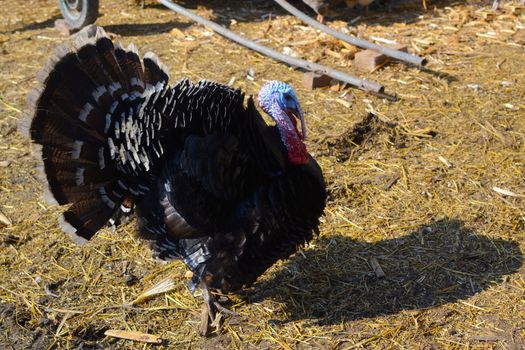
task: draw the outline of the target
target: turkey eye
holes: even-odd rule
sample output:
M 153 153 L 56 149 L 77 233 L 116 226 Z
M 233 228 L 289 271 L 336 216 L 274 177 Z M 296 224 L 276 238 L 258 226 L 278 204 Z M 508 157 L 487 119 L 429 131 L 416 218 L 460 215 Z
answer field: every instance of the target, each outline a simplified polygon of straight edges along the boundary
M 292 97 L 289 95 L 285 95 L 285 99 L 288 101 L 292 100 Z

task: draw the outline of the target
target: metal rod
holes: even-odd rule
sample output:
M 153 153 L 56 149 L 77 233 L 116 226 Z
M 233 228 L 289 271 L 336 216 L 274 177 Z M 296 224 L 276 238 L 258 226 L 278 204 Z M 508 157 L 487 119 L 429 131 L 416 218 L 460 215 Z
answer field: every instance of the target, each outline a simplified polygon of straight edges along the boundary
M 343 33 L 333 29 L 319 22 L 308 16 L 284 0 L 273 0 L 286 10 L 309 25 L 333 36 L 339 39 L 359 47 L 376 51 L 405 62 L 411 63 L 420 66 L 425 66 L 428 61 L 424 58 L 397 50 L 375 44 Z
M 233 32 L 218 24 L 203 18 L 184 8 L 168 0 L 159 0 L 161 4 L 174 11 L 194 21 L 211 29 L 221 35 L 244 46 L 276 60 L 284 62 L 292 66 L 329 76 L 335 79 L 357 87 L 365 91 L 369 91 L 377 93 L 381 93 L 385 90 L 383 86 L 374 82 L 365 80 L 325 66 L 289 56 L 276 51 L 247 39 Z

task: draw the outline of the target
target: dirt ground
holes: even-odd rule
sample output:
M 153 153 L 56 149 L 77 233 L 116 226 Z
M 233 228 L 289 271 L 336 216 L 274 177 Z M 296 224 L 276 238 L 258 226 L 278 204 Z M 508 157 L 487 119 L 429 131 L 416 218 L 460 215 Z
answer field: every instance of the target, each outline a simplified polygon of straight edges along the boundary
M 420 1 L 393 1 L 391 9 L 345 10 L 327 23 L 370 40 L 395 40 L 429 59 L 427 69 L 422 70 L 395 62 L 363 76 L 384 84 L 387 92 L 400 98 L 397 102 L 382 99 L 343 85 L 310 91 L 301 86 L 302 73 L 236 45 L 148 0 L 144 9 L 132 2 L 102 0 L 99 21 L 117 42 L 135 43 L 142 53 L 153 50 L 170 69 L 173 81 L 185 77 L 230 83 L 254 95 L 265 80 L 278 79 L 293 83 L 306 114 L 310 136 L 307 145 L 322 167 L 329 186 L 330 197 L 318 238 L 289 260 L 278 263 L 251 288 L 231 297 L 225 304 L 239 316 L 225 319 L 220 330 L 206 339 L 196 334 L 202 300 L 187 291 L 184 266 L 178 261 L 166 266 L 153 260 L 148 247 L 134 236 L 134 222 L 114 231 L 104 230 L 90 243 L 79 248 L 62 233 L 56 221 L 61 209 L 44 203 L 28 141 L 15 128 L 37 72 L 56 45 L 67 39 L 52 27 L 60 14 L 55 0 L 9 0 L 0 5 L 0 213 L 0 299 L 0 348 L 5 349 L 224 349 L 357 349 L 525 349 L 525 269 L 523 262 L 525 219 L 523 208 L 525 192 L 525 10 L 516 3 L 503 1 L 502 10 L 492 13 L 489 1 L 426 1 L 427 12 Z M 353 48 L 302 24 L 269 1 L 226 1 L 198 0 L 178 2 L 272 48 L 351 72 Z M 158 335 L 165 341 L 158 346 L 104 336 L 107 329 L 138 331 Z M 144 291 L 168 276 L 176 281 L 171 291 L 134 306 L 125 306 Z M 255 79 L 246 78 L 250 69 Z

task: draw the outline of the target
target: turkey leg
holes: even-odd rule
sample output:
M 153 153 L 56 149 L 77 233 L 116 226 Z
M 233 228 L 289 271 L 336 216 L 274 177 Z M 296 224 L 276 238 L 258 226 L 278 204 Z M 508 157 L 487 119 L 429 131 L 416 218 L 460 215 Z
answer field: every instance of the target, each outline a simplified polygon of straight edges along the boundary
M 201 318 L 199 328 L 199 334 L 202 336 L 206 336 L 209 332 L 210 326 L 211 326 L 217 329 L 218 327 L 217 312 L 225 314 L 232 316 L 239 316 L 234 311 L 229 310 L 221 305 L 210 292 L 207 286 L 203 282 L 202 286 L 202 290 L 204 303 L 201 313 Z

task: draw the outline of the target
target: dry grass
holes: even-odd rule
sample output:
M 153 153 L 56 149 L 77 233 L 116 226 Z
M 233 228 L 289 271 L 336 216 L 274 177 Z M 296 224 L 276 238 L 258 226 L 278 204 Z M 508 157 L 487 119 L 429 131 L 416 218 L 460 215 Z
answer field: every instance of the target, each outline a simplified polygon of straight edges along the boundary
M 151 259 L 149 249 L 134 237 L 134 224 L 101 233 L 86 247 L 72 245 L 55 223 L 59 209 L 43 203 L 27 139 L 16 133 L 16 123 L 36 72 L 54 47 L 65 39 L 51 27 L 59 13 L 54 1 L 14 0 L 3 3 L 0 23 L 0 205 L 0 289 L 0 342 L 3 348 L 109 348 L 122 349 L 141 348 L 352 349 L 357 348 L 412 349 L 521 349 L 525 347 L 524 197 L 525 135 L 525 17 L 515 3 L 505 3 L 502 11 L 491 15 L 486 2 L 432 2 L 426 14 L 418 1 L 399 5 L 394 12 L 371 11 L 357 22 L 351 32 L 402 42 L 429 58 L 428 72 L 395 63 L 368 75 L 402 98 L 399 102 L 384 101 L 355 90 L 337 86 L 330 89 L 307 91 L 300 86 L 300 73 L 237 46 L 152 4 L 142 10 L 131 3 L 102 1 L 100 22 L 117 40 L 157 52 L 175 77 L 206 78 L 226 83 L 235 77 L 234 85 L 254 94 L 266 78 L 293 82 L 308 117 L 311 138 L 308 146 L 323 167 L 331 193 L 320 237 L 290 260 L 275 265 L 252 289 L 230 297 L 229 306 L 241 316 L 226 320 L 219 334 L 203 339 L 196 335 L 201 300 L 190 295 L 185 286 L 185 269 L 180 262 L 162 266 Z M 189 2 L 197 11 L 280 50 L 287 45 L 300 56 L 351 71 L 351 49 L 286 16 L 262 18 L 266 13 L 283 14 L 268 2 L 259 1 L 246 8 L 243 1 L 228 1 L 230 9 L 218 1 Z M 165 345 L 151 345 L 104 336 L 108 329 L 145 332 L 163 337 Z M 128 305 L 145 290 L 168 277 L 174 281 L 168 292 L 143 303 Z M 255 70 L 255 81 L 245 78 L 248 67 Z M 352 19 L 359 14 L 351 11 L 341 18 Z M 343 28 L 341 20 L 330 23 Z

